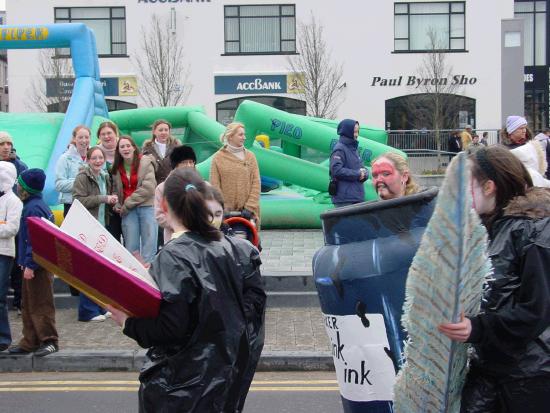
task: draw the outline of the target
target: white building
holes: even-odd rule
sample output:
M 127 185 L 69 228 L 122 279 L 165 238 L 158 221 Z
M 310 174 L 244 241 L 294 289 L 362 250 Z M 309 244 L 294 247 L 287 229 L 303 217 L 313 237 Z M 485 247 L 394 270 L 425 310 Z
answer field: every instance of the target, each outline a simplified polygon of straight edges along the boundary
M 418 1 L 389 1 L 342 0 L 336 1 L 302 0 L 289 1 L 243 0 L 7 0 L 8 23 L 12 25 L 63 22 L 84 22 L 94 29 L 97 39 L 102 77 L 131 79 L 138 74 L 131 58 L 143 58 L 140 46 L 144 28 L 150 27 L 151 15 L 156 14 L 172 27 L 174 37 L 185 45 L 185 56 L 190 65 L 190 83 L 192 87 L 186 104 L 203 105 L 209 115 L 223 122 L 230 120 L 240 99 L 268 96 L 263 100 L 277 107 L 300 113 L 306 110 L 299 94 L 288 93 L 291 73 L 287 59 L 296 55 L 297 25 L 307 23 L 312 15 L 323 25 L 325 39 L 332 52 L 332 60 L 343 64 L 343 103 L 339 106 L 338 117 L 350 117 L 377 127 L 408 128 L 413 126 L 407 118 L 407 105 L 402 97 L 422 93 L 422 84 L 434 82 L 459 83 L 456 123 L 447 127 L 458 127 L 470 122 L 481 128 L 499 127 L 501 117 L 501 20 L 514 17 L 514 0 Z M 9 50 L 9 111 L 28 111 L 29 84 L 37 80 L 44 82 L 37 72 L 39 52 L 35 50 Z M 435 28 L 440 44 L 447 50 L 446 61 L 452 71 L 443 79 L 431 79 L 419 75 L 428 44 L 426 31 Z M 121 89 L 108 97 L 111 109 L 145 105 L 140 96 L 125 96 Z M 257 91 L 260 84 L 267 89 Z

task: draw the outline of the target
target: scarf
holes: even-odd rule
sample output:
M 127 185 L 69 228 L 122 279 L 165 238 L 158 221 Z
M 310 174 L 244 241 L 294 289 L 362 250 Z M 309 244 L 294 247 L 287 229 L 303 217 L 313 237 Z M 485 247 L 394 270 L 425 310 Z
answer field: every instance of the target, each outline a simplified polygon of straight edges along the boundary
M 243 160 L 245 159 L 245 150 L 244 146 L 240 147 L 236 147 L 231 145 L 228 143 L 227 142 L 226 147 L 228 151 L 229 152 L 238 158 L 238 159 Z
M 132 165 L 130 174 L 130 178 L 129 180 L 123 163 L 121 163 L 118 168 L 118 172 L 120 175 L 123 188 L 123 201 L 130 197 L 136 189 L 138 184 L 138 171 L 139 165 L 137 169 Z

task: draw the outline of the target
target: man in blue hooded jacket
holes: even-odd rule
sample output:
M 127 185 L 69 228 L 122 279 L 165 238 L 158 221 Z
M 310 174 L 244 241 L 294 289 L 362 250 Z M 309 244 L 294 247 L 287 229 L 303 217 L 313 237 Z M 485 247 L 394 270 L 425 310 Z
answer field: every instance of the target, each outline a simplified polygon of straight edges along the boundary
M 359 122 L 349 119 L 344 119 L 338 125 L 337 132 L 340 136 L 331 154 L 330 161 L 330 172 L 331 180 L 336 182 L 336 194 L 332 196 L 332 201 L 335 206 L 339 207 L 364 202 L 365 195 L 363 183 L 368 177 L 368 171 L 364 166 L 358 152 L 358 143 L 357 139 L 359 131 Z

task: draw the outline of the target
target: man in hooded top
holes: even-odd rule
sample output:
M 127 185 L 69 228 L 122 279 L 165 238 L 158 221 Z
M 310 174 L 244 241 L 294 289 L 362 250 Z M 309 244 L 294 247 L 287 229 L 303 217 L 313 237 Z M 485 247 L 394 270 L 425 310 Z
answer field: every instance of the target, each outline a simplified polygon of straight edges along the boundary
M 344 119 L 338 125 L 337 132 L 340 136 L 331 154 L 330 161 L 330 173 L 331 181 L 336 183 L 336 190 L 332 196 L 332 202 L 337 207 L 345 206 L 354 204 L 364 202 L 365 198 L 363 183 L 368 177 L 368 170 L 364 167 L 358 151 L 358 142 L 359 124 L 356 120 Z

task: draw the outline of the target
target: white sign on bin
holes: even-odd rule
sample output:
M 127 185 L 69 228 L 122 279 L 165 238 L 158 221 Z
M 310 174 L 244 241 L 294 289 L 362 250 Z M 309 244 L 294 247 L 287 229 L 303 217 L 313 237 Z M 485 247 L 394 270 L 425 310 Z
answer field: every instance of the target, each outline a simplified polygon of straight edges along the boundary
M 388 401 L 393 400 L 393 388 L 396 376 L 393 363 L 383 348 L 389 348 L 383 316 L 379 314 L 364 314 L 370 323 L 369 327 L 365 327 L 358 315 L 336 315 L 324 314 L 325 327 L 329 338 L 337 377 L 341 394 L 345 399 L 353 401 Z

